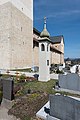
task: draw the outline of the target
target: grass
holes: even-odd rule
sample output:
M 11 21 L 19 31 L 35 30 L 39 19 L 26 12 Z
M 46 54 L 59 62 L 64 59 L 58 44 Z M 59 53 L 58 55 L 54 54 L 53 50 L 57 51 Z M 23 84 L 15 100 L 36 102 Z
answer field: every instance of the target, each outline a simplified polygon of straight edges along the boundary
M 9 114 L 12 114 L 19 118 L 21 118 L 21 120 L 35 120 L 33 119 L 35 116 L 36 112 L 40 110 L 40 109 L 49 99 L 49 94 L 51 94 L 60 93 L 64 95 L 64 94 L 67 95 L 72 95 L 72 94 L 65 92 L 58 92 L 53 89 L 53 87 L 55 84 L 57 80 L 51 80 L 47 82 L 32 81 L 28 82 L 20 83 L 22 88 L 18 93 L 18 97 L 15 97 L 19 99 L 15 99 L 15 103 L 11 110 L 10 109 Z M 31 93 L 29 94 L 27 94 L 28 89 L 29 90 L 31 90 Z M 17 82 L 16 84 L 18 84 Z M 74 94 L 73 96 L 75 96 Z
M 16 93 L 15 102 L 14 106 L 13 106 L 11 110 L 10 108 L 9 114 L 12 114 L 19 118 L 21 118 L 21 120 L 34 120 L 30 118 L 34 118 L 37 111 L 41 109 L 40 108 L 49 100 L 49 94 L 61 93 L 62 94 L 74 96 L 78 97 L 79 96 L 75 95 L 65 92 L 58 92 L 53 89 L 53 87 L 56 83 L 57 80 L 55 80 L 51 79 L 50 81 L 46 82 L 41 82 L 36 80 L 34 81 L 30 81 L 18 83 L 18 82 L 17 80 L 14 84 L 18 86 L 19 84 L 21 89 Z M 26 92 L 29 90 L 31 90 L 31 93 L 29 94 Z M 2 99 L 2 94 L 0 91 L 0 95 Z M 8 77 L 8 75 L 6 76 L 5 74 L 4 77 Z M 22 79 L 25 77 L 23 76 L 21 79 Z M 15 79 L 16 81 L 16 76 Z
M 23 96 L 28 94 L 28 90 L 32 91 L 31 92 L 31 96 L 29 97 L 33 98 L 40 95 L 38 94 L 40 93 L 53 94 L 55 94 L 55 90 L 53 90 L 53 86 L 54 86 L 57 80 L 51 80 L 47 82 L 41 82 L 36 80 L 36 81 L 25 82 L 21 83 L 16 83 L 14 84 L 19 85 L 23 88 L 22 89 L 18 91 L 18 93 L 14 96 L 18 97 L 16 96 L 20 97 L 18 96 Z
M 24 90 L 21 90 L 23 91 L 21 92 L 26 91 L 29 89 L 32 91 L 37 92 L 44 92 L 48 94 L 50 94 L 54 93 L 54 90 L 52 89 L 56 82 L 56 80 L 51 80 L 47 82 L 41 82 L 37 81 L 31 82 L 27 82 L 24 86 Z
M 21 89 L 18 93 L 18 97 L 20 95 L 21 96 L 26 95 L 28 90 L 32 90 L 31 91 L 32 94 L 29 96 L 31 100 L 31 97 L 33 99 L 37 97 L 38 95 L 39 97 L 39 93 L 43 93 L 43 92 L 47 94 L 52 94 L 59 93 L 63 95 L 68 95 L 76 97 L 80 97 L 80 95 L 76 94 L 68 93 L 70 92 L 60 91 L 55 91 L 53 88 L 53 87 L 55 84 L 57 80 L 51 80 L 47 82 L 44 82 L 34 81 L 23 83 L 22 86 L 22 91 Z M 21 84 L 21 83 L 20 82 L 20 84 Z
M 30 90 L 34 93 L 38 93 L 41 92 L 39 93 L 43 92 L 48 94 L 52 94 L 59 93 L 63 95 L 68 95 L 78 97 L 80 97 L 80 95 L 76 94 L 68 93 L 70 92 L 60 91 L 55 91 L 53 88 L 53 86 L 55 86 L 57 80 L 55 80 L 51 79 L 50 81 L 46 82 L 36 81 L 38 80 L 34 81 L 27 82 L 23 83 L 25 82 L 19 84 L 22 84 L 22 90 L 20 91 L 20 95 L 28 94 L 27 93 L 27 91 Z M 17 84 L 17 83 L 16 82 L 16 84 Z M 19 93 L 18 94 L 19 96 Z M 36 95 L 35 94 L 35 96 L 36 96 Z
M 20 83 L 21 85 L 22 89 L 19 91 L 18 92 L 16 95 L 15 103 L 11 110 L 10 109 L 9 114 L 12 114 L 16 116 L 17 117 L 21 118 L 21 120 L 31 120 L 31 118 L 35 117 L 36 112 L 49 100 L 49 94 L 55 93 L 54 92 L 54 90 L 52 89 L 56 82 L 56 80 L 51 80 L 47 82 L 32 81 L 28 82 Z M 29 90 L 31 90 L 31 93 L 29 94 L 26 92 Z M 16 103 L 17 98 L 19 101 Z M 18 84 L 19 84 L 19 83 L 15 83 Z

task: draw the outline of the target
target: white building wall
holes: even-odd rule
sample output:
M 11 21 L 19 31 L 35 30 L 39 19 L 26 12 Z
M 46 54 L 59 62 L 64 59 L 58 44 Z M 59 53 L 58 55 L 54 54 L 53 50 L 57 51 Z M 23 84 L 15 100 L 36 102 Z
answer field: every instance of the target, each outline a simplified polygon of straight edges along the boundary
M 49 43 L 45 42 L 40 42 L 39 45 L 39 81 L 43 81 L 48 82 L 46 81 L 50 80 L 50 43 L 48 46 L 48 52 L 47 49 L 47 44 Z M 44 44 L 45 47 L 45 51 L 41 51 L 41 44 Z M 49 60 L 49 65 L 47 65 L 47 60 Z

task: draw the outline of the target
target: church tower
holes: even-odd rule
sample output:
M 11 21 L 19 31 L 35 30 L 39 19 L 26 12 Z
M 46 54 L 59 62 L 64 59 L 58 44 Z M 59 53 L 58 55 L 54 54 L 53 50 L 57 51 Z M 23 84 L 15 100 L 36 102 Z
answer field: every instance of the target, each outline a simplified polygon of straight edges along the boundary
M 31 67 L 32 65 L 32 55 L 33 37 L 33 0 L 0 0 L 0 69 L 13 69 Z
M 41 81 L 48 82 L 46 81 L 50 80 L 50 42 L 51 42 L 49 38 L 50 36 L 50 35 L 46 28 L 46 18 L 44 18 L 44 28 L 40 35 L 41 38 L 37 39 L 39 40 L 39 81 Z

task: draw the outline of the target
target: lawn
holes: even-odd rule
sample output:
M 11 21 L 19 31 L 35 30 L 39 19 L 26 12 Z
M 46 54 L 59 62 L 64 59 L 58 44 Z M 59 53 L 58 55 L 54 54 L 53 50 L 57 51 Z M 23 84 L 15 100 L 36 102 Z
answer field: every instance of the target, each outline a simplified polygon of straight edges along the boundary
M 52 93 L 53 90 L 52 89 L 56 82 L 56 80 L 51 80 L 47 82 L 38 82 L 40 81 L 28 82 L 28 83 L 24 85 L 24 89 L 32 89 L 30 90 L 35 91 L 46 92 L 48 94 Z
M 28 68 L 24 69 L 14 69 L 11 71 L 15 71 L 24 72 L 34 72 L 30 69 L 32 68 Z
M 14 88 L 15 98 L 13 107 L 10 109 L 8 113 L 11 115 L 12 114 L 18 118 L 20 118 L 22 120 L 37 120 L 35 114 L 36 116 L 36 114 L 43 106 L 49 99 L 49 95 L 51 94 L 55 94 L 56 92 L 53 88 L 53 87 L 56 83 L 57 80 L 51 80 L 47 82 L 42 82 L 35 80 L 37 79 L 32 79 L 32 81 L 30 77 L 30 81 L 28 81 L 24 82 L 26 81 L 22 79 L 26 77 L 22 76 L 20 77 L 20 81 L 17 80 L 15 76 L 14 75 L 14 80 L 15 80 L 14 84 Z M 80 97 L 80 96 L 76 95 L 73 95 L 69 93 L 63 92 L 59 92 L 62 94 L 75 96 L 78 97 L 76 96 Z M 2 99 L 2 92 L 0 92 L 0 95 Z M 16 87 L 16 91 L 15 89 Z
M 49 100 L 49 94 L 53 94 L 56 92 L 52 89 L 56 82 L 56 80 L 51 80 L 47 82 L 45 82 L 33 81 L 17 84 L 21 86 L 21 90 L 18 91 L 15 96 L 16 96 L 15 99 L 15 103 L 13 107 L 11 107 L 13 108 L 9 110 L 9 114 L 12 114 L 19 118 L 21 118 L 21 120 L 34 120 L 35 114 L 36 116 L 36 112 Z M 30 90 L 30 92 L 28 95 L 28 91 Z
M 49 94 L 54 94 L 55 92 L 53 89 L 53 87 L 55 84 L 57 80 L 51 80 L 47 82 L 41 82 L 36 80 L 34 81 L 26 82 L 18 83 L 15 84 L 21 87 L 21 91 L 20 89 L 16 95 L 17 96 L 22 96 L 27 94 L 29 90 L 31 94 L 32 93 L 44 93 L 42 92 Z

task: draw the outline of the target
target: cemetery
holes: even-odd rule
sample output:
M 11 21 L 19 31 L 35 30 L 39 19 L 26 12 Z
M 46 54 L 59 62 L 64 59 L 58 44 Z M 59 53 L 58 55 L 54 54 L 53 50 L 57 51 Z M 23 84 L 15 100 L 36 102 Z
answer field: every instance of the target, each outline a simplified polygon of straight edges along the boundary
M 70 73 L 66 74 L 60 74 L 59 77 L 58 81 L 56 81 L 55 86 L 54 85 L 53 90 L 57 91 L 55 93 L 57 94 L 53 95 L 53 94 L 49 96 L 49 102 L 46 103 L 43 108 L 40 109 L 36 114 L 36 116 L 41 118 L 43 119 L 44 117 L 44 120 L 79 120 L 80 118 L 80 77 L 78 73 Z M 45 109 L 46 107 L 46 111 Z M 44 111 L 46 112 L 43 112 Z
M 51 79 L 50 68 L 49 70 L 50 66 L 49 61 L 47 61 L 47 59 L 49 60 L 49 53 L 46 51 L 44 52 L 40 52 L 40 60 L 39 73 L 33 71 L 32 73 L 28 73 L 29 76 L 28 77 L 26 72 L 12 71 L 7 71 L 6 74 L 2 74 L 0 78 L 2 86 L 2 95 L 1 101 L 2 99 L 1 106 L 3 106 L 9 110 L 8 113 L 9 115 L 13 115 L 22 120 L 35 120 L 39 119 L 44 120 L 56 120 L 54 119 L 61 120 L 78 120 L 78 119 L 80 116 L 78 115 L 80 112 L 80 108 L 78 107 L 76 107 L 80 105 L 80 94 L 78 94 L 80 91 L 80 77 L 78 73 L 78 70 L 76 73 L 72 73 L 64 74 L 61 72 L 62 73 L 61 75 L 59 71 L 58 80 L 54 79 Z M 40 45 L 43 40 L 47 49 L 47 44 L 51 43 L 50 42 L 48 38 L 44 39 L 42 39 L 44 38 L 40 39 Z M 44 117 L 40 117 L 42 113 L 38 112 L 42 107 L 44 108 L 40 111 L 44 111 L 44 115 L 49 115 L 44 119 Z M 42 55 L 44 59 L 44 53 L 45 53 L 46 57 L 48 54 L 48 58 L 42 60 Z M 43 107 L 48 101 L 48 107 Z M 61 108 L 63 111 L 63 113 L 61 113 Z M 63 103 L 65 103 L 64 107 L 63 104 Z M 55 95 L 58 94 L 60 95 Z M 47 62 L 47 66 L 46 64 Z M 44 69 L 44 73 L 43 71 Z M 70 105 L 70 109 L 69 107 Z M 38 75 L 40 76 L 37 76 Z M 75 97 L 72 97 L 73 96 Z
M 65 68 L 64 57 L 64 50 L 65 44 L 63 35 L 53 36 L 48 33 L 47 26 L 46 17 L 44 17 L 44 21 L 43 28 L 42 32 L 40 32 L 35 28 L 33 28 L 34 23 L 33 17 L 34 19 L 33 12 L 33 0 L 0 0 L 0 9 L 1 13 L 0 18 L 1 22 L 0 31 L 0 39 L 1 43 L 0 48 L 0 106 L 0 110 L 4 108 L 7 109 L 7 115 L 12 115 L 16 117 L 16 119 L 15 120 L 80 120 L 80 66 L 79 64 L 72 66 L 72 61 L 68 58 L 66 62 L 66 66 Z M 53 18 L 62 17 L 63 14 L 67 15 L 64 10 L 60 13 L 59 14 L 57 10 L 57 14 L 54 14 L 54 16 L 50 15 L 52 13 L 49 13 L 50 20 Z M 42 20 L 38 20 L 41 18 L 37 18 L 39 26 L 40 28 L 41 26 L 39 23 Z M 65 27 L 61 23 L 62 27 L 58 26 L 60 28 Z M 15 119 L 6 119 L 5 117 L 5 120 L 13 120 Z M 76 13 L 75 11 L 71 12 L 71 14 Z M 55 35 L 56 30 L 55 32 L 51 30 L 54 34 Z M 4 120 L 3 118 L 0 118 L 0 120 Z M 60 34 L 61 32 L 62 34 L 61 29 L 60 29 Z M 51 22 L 55 25 L 53 21 Z M 44 8 L 43 13 L 45 10 Z M 56 18 L 55 23 L 57 20 Z M 38 16 L 39 17 L 40 13 Z M 59 19 L 58 20 L 60 23 Z
M 8 86 L 6 84 L 6 87 L 4 86 L 5 89 L 4 90 L 5 92 L 3 93 L 5 93 L 3 97 L 6 99 L 8 99 L 10 101 L 14 102 L 14 104 L 12 108 L 9 108 L 9 110 L 8 114 L 16 116 L 17 118 L 21 118 L 21 120 L 26 119 L 30 120 L 31 118 L 35 118 L 36 120 L 36 116 L 35 116 L 37 111 L 48 101 L 49 95 L 49 94 L 53 93 L 54 95 L 55 91 L 54 92 L 52 88 L 54 87 L 52 86 L 55 85 L 56 81 L 57 80 L 51 80 L 45 83 L 46 82 L 40 82 L 35 79 L 36 80 L 25 81 L 23 77 L 23 80 L 21 80 L 23 76 L 20 77 L 20 82 L 18 79 L 17 81 L 15 76 L 3 75 L 3 77 L 0 77 L 4 79 L 4 84 L 5 86 L 5 79 L 9 79 L 10 76 L 12 80 L 13 77 L 14 85 L 14 91 L 13 89 L 14 96 L 13 96 L 14 98 L 11 97 L 11 93 L 9 93 L 9 96 L 7 91 Z M 9 86 L 11 85 L 11 81 L 10 80 L 10 84 Z M 5 102 L 3 99 L 2 102 Z M 4 106 L 7 107 L 9 106 Z M 8 103 L 9 105 L 9 102 Z
M 2 85 L 2 91 L 1 106 L 3 106 L 9 110 L 8 113 L 9 115 L 13 115 L 22 120 L 33 120 L 38 118 L 38 120 L 40 115 L 36 113 L 42 108 L 42 106 L 45 114 L 45 113 L 49 116 L 45 119 L 52 120 L 56 119 L 55 118 L 63 120 L 65 119 L 68 120 L 77 120 L 80 116 L 78 116 L 79 111 L 80 112 L 79 108 L 76 107 L 80 105 L 80 99 L 79 101 L 80 95 L 80 94 L 77 93 L 80 92 L 80 77 L 78 74 L 78 72 L 74 73 L 63 74 L 61 71 L 62 74 L 57 70 L 59 72 L 58 79 L 59 80 L 53 79 L 51 79 L 50 69 L 49 61 L 48 62 L 47 59 L 49 60 L 49 53 L 46 51 L 44 52 L 40 52 L 40 62 L 39 73 L 33 71 L 32 73 L 28 72 L 28 75 L 27 73 L 20 70 L 22 72 L 16 71 L 7 71 L 6 74 L 1 74 L 0 80 Z M 40 44 L 44 41 L 46 47 L 47 49 L 47 44 L 50 44 L 49 38 L 43 39 L 44 38 L 40 39 Z M 48 58 L 42 60 L 42 55 L 44 59 L 44 53 L 45 53 L 46 57 L 48 54 Z M 49 101 L 48 107 L 44 107 L 43 106 L 48 102 Z M 61 109 L 63 109 L 63 114 L 61 114 Z M 55 95 L 56 93 L 61 95 Z M 65 106 L 63 106 L 63 103 L 65 103 Z M 71 105 L 70 109 L 69 111 L 69 107 Z M 46 63 L 47 61 L 47 66 L 46 67 Z M 73 111 L 72 115 L 71 112 L 71 111 Z M 74 98 L 72 97 L 70 96 L 74 96 Z M 49 105 L 49 103 L 50 104 L 50 108 Z M 75 111 L 74 111 L 74 107 L 75 109 Z M 42 118 L 40 118 L 40 119 L 44 119 Z M 31 76 L 26 76 L 29 75 Z M 74 113 L 75 113 L 75 117 L 74 114 Z M 43 65 L 44 63 L 44 67 Z M 43 71 L 44 69 L 44 73 Z M 38 75 L 40 76 L 37 76 Z M 73 119 L 74 118 L 76 119 Z
M 57 99 L 54 101 L 59 101 L 58 104 L 60 101 L 60 105 L 59 106 L 61 110 L 62 103 L 60 99 L 67 99 L 72 101 L 72 102 L 79 98 L 80 98 L 80 95 L 78 94 L 71 93 L 66 91 L 55 91 L 57 90 L 52 88 L 55 86 L 58 86 L 58 80 L 52 80 L 54 79 L 47 81 L 49 82 L 42 82 L 37 80 L 37 79 L 23 75 L 22 75 L 17 78 L 17 74 L 16 76 L 10 76 L 8 73 L 7 75 L 3 75 L 0 77 L 0 81 L 2 78 L 4 84 L 2 90 L 3 88 L 3 94 L 2 105 L 7 105 L 3 103 L 5 103 L 5 99 L 8 99 L 9 101 L 13 101 L 14 105 L 10 106 L 4 106 L 6 107 L 10 107 L 8 113 L 8 114 L 16 116 L 17 118 L 21 118 L 21 120 L 23 120 L 28 119 L 28 120 L 32 119 L 34 120 L 34 118 L 37 119 L 35 115 L 40 110 L 42 106 L 48 102 L 48 100 L 53 101 L 53 99 Z M 69 89 L 74 88 L 76 91 L 76 85 L 79 85 L 79 78 L 78 74 L 70 74 L 66 75 L 68 76 L 67 78 L 68 80 L 66 81 L 71 83 L 69 85 L 66 83 L 65 85 L 66 77 L 64 81 L 61 77 L 65 75 L 59 75 L 59 84 L 61 88 L 61 85 L 64 89 L 67 85 L 67 89 Z M 52 106 L 55 105 L 56 105 L 56 103 L 52 104 L 54 102 L 50 102 L 50 111 L 50 115 L 48 117 L 49 120 L 52 120 L 53 116 L 60 118 L 62 116 L 59 116 L 53 115 L 53 112 L 51 112 L 52 111 L 54 111 Z M 72 80 L 75 80 L 73 81 L 78 82 L 77 84 L 74 84 L 74 86 L 70 86 L 73 84 L 71 84 Z M 58 97 L 54 94 L 59 93 L 62 95 Z M 68 77 L 72 78 L 71 77 L 71 75 L 75 78 L 70 80 Z M 74 96 L 75 99 L 68 97 L 69 96 Z M 79 91 L 78 87 L 77 86 L 77 91 Z M 8 104 L 12 102 L 7 102 Z M 78 119 L 74 119 L 72 120 L 76 120 Z M 79 102 L 78 99 L 77 102 Z M 75 104 L 77 104 L 76 101 Z M 65 119 L 60 119 L 63 120 Z M 9 89 L 8 87 L 9 85 Z M 12 89 L 13 87 L 13 91 Z M 8 91 L 10 92 L 7 92 Z M 50 95 L 51 94 L 53 95 Z M 66 95 L 66 98 L 65 97 Z M 66 104 L 65 105 L 66 107 Z M 74 106 L 73 107 L 74 109 Z

